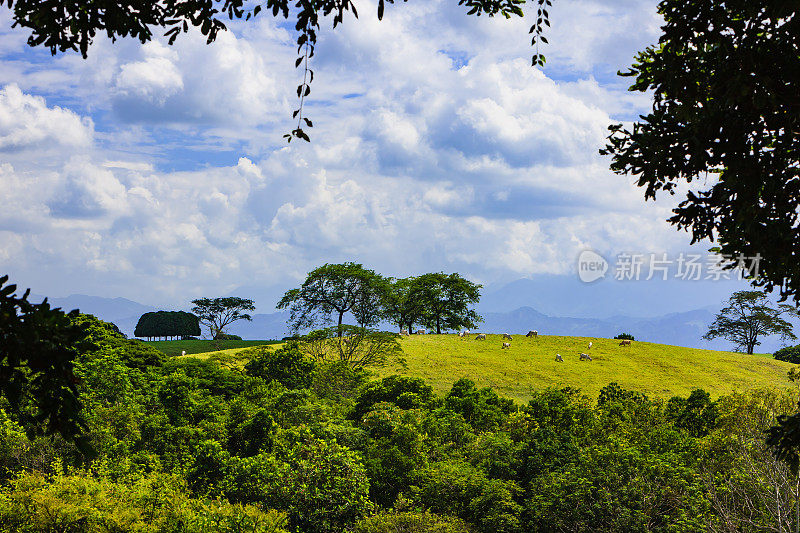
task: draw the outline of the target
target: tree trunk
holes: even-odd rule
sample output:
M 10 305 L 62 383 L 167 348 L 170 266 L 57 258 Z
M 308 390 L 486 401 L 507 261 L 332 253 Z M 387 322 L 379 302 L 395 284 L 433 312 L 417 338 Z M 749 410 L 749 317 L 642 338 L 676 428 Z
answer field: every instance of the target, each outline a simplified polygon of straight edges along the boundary
M 436 328 L 437 334 L 441 334 L 441 328 L 440 321 L 440 317 L 437 316 L 437 321 Z
M 339 312 L 338 321 L 338 328 L 337 335 L 340 339 L 342 336 L 342 327 L 341 329 L 343 318 L 343 312 Z

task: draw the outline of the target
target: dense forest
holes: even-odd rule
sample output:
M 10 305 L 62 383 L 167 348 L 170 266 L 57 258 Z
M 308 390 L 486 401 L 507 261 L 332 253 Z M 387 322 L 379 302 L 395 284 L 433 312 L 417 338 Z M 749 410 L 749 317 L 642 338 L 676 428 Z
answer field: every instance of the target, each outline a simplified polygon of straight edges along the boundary
M 766 530 L 791 527 L 797 495 L 796 479 L 765 445 L 764 433 L 781 413 L 792 411 L 798 392 L 754 391 L 713 400 L 699 388 L 687 398 L 655 400 L 610 383 L 597 398 L 587 398 L 578 390 L 557 387 L 533 392 L 527 405 L 517 404 L 462 378 L 440 397 L 422 379 L 394 376 L 379 379 L 344 362 L 320 362 L 308 356 L 301 343 L 291 342 L 276 350 L 268 346 L 250 348 L 233 358 L 168 358 L 145 343 L 124 339 L 114 326 L 83 314 L 72 318 L 91 330 L 91 341 L 75 361 L 75 374 L 90 452 L 82 452 L 73 442 L 36 431 L 36 421 L 22 408 L 16 416 L 5 403 L 0 432 L 0 527 L 7 531 L 132 531 L 453 532 Z

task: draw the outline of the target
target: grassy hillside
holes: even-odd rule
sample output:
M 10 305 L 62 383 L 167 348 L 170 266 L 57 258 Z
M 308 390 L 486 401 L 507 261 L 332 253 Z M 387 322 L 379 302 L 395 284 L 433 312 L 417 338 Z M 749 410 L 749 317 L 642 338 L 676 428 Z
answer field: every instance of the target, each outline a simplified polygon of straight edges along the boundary
M 601 388 L 614 381 L 627 388 L 643 392 L 652 397 L 668 398 L 674 395 L 687 395 L 694 388 L 703 388 L 716 397 L 738 390 L 766 387 L 784 387 L 789 385 L 786 375 L 791 364 L 774 360 L 770 355 L 749 355 L 738 353 L 695 349 L 635 341 L 629 347 L 619 347 L 619 341 L 599 338 L 552 336 L 532 338 L 514 334 L 510 349 L 501 349 L 502 335 L 487 335 L 487 341 L 475 341 L 473 336 L 461 340 L 455 335 L 416 335 L 400 338 L 407 367 L 395 365 L 375 370 L 382 376 L 395 373 L 423 378 L 440 393 L 446 392 L 456 380 L 467 376 L 479 386 L 490 386 L 506 396 L 526 402 L 532 391 L 552 386 L 569 386 L 579 388 L 591 397 L 595 397 Z M 234 358 L 240 348 L 235 346 L 222 352 L 199 353 L 193 356 L 204 357 L 214 355 Z M 590 362 L 578 360 L 581 352 L 589 353 L 594 359 Z M 563 355 L 564 363 L 555 362 L 556 353 Z M 591 340 L 592 349 L 586 348 Z
M 380 369 L 381 374 L 399 373 L 424 378 L 440 392 L 446 392 L 453 382 L 462 377 L 468 377 L 481 386 L 490 386 L 505 395 L 526 402 L 531 391 L 553 385 L 578 387 L 591 396 L 596 396 L 602 387 L 615 380 L 624 387 L 643 392 L 651 396 L 668 398 L 675 394 L 686 395 L 694 388 L 703 388 L 715 397 L 740 389 L 788 386 L 786 375 L 791 364 L 777 361 L 766 355 L 754 355 L 687 348 L 634 341 L 630 347 L 618 347 L 619 341 L 595 338 L 551 336 L 532 338 L 514 334 L 510 349 L 501 349 L 502 335 L 487 335 L 487 341 L 475 341 L 473 336 L 463 340 L 454 335 L 417 335 L 401 339 L 408 368 L 395 367 Z M 579 361 L 580 352 L 589 352 L 594 361 Z M 563 355 L 564 363 L 555 362 L 556 353 Z M 586 348 L 590 340 L 593 344 L 591 349 Z
M 180 356 L 182 351 L 186 351 L 187 355 L 204 353 L 216 351 L 218 346 L 220 350 L 226 350 L 239 349 L 259 345 L 280 343 L 280 341 L 248 340 L 239 341 L 235 340 L 214 341 L 210 340 L 173 340 L 169 341 L 152 341 L 148 343 L 169 356 Z

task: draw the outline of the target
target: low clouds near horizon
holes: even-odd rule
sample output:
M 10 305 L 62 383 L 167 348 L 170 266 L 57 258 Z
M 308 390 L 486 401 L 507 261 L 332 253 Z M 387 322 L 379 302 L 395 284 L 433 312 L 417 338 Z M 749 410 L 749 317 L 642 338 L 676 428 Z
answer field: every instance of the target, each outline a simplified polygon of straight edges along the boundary
M 553 11 L 547 69 L 530 68 L 529 21 L 467 17 L 454 2 L 437 1 L 389 6 L 384 22 L 376 21 L 372 2 L 358 2 L 360 19 L 322 33 L 313 67 L 316 73 L 307 113 L 315 123 L 311 143 L 284 144 L 280 136 L 293 127 L 290 119 L 298 76 L 292 31 L 269 17 L 236 25 L 210 46 L 197 34 L 181 35 L 176 44 L 97 41 L 87 59 L 25 48 L 25 34 L 11 29 L 7 11 L 3 9 L 0 53 L 0 269 L 36 292 L 58 296 L 73 293 L 121 296 L 156 305 L 180 305 L 194 297 L 229 293 L 242 286 L 283 287 L 291 286 L 310 269 L 325 262 L 358 261 L 390 276 L 430 271 L 458 271 L 484 284 L 542 273 L 569 273 L 581 249 L 663 251 L 687 248 L 689 237 L 664 223 L 675 200 L 668 198 L 646 203 L 632 181 L 608 171 L 608 160 L 598 155 L 611 122 L 629 120 L 648 109 L 648 96 L 629 93 L 613 73 L 628 66 L 635 52 L 658 39 L 655 2 L 559 1 Z

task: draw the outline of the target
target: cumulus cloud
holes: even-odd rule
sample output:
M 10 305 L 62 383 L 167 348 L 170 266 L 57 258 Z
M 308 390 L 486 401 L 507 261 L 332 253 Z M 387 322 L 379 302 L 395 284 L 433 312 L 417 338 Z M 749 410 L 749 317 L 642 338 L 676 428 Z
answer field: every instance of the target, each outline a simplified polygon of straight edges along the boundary
M 40 292 L 88 292 L 121 295 L 152 303 L 176 305 L 194 296 L 226 293 L 241 285 L 287 287 L 317 264 L 356 259 L 391 276 L 454 269 L 482 282 L 537 273 L 568 273 L 578 252 L 588 246 L 610 253 L 623 249 L 666 250 L 684 245 L 686 240 L 664 224 L 672 203 L 645 204 L 629 180 L 612 175 L 598 152 L 611 122 L 646 105 L 594 71 L 608 37 L 589 28 L 615 13 L 628 13 L 610 35 L 645 28 L 624 45 L 626 55 L 650 36 L 656 8 L 648 3 L 623 2 L 619 9 L 591 0 L 552 15 L 570 19 L 574 36 L 554 35 L 552 48 L 563 47 L 565 78 L 529 66 L 528 21 L 473 19 L 445 0 L 391 6 L 381 24 L 368 15 L 375 3 L 359 2 L 362 18 L 322 33 L 314 66 L 317 72 L 307 111 L 315 123 L 311 143 L 278 144 L 281 134 L 289 128 L 296 76 L 292 35 L 268 18 L 225 34 L 209 47 L 199 35 L 181 36 L 176 45 L 98 42 L 87 63 L 70 56 L 51 60 L 52 79 L 80 80 L 57 91 L 33 64 L 17 70 L 23 80 L 0 91 L 0 149 L 17 151 L 57 146 L 46 158 L 13 157 L 1 164 L 0 269 L 19 274 Z M 10 71 L 0 63 L 0 79 Z
M 24 94 L 16 84 L 10 84 L 0 89 L 0 151 L 17 151 L 34 149 L 41 151 L 49 151 L 54 145 L 72 147 L 86 147 L 93 141 L 93 124 L 91 119 L 81 117 L 72 111 L 58 107 L 48 107 L 44 98 Z

